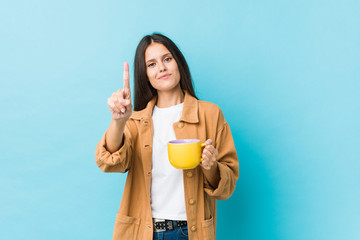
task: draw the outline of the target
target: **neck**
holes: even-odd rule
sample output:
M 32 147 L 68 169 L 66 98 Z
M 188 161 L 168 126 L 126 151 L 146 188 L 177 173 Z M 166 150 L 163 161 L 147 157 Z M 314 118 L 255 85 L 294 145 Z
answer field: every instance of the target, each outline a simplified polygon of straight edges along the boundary
M 159 108 L 165 108 L 180 104 L 184 101 L 184 94 L 179 85 L 179 87 L 170 91 L 157 91 L 157 95 L 158 95 L 156 106 Z

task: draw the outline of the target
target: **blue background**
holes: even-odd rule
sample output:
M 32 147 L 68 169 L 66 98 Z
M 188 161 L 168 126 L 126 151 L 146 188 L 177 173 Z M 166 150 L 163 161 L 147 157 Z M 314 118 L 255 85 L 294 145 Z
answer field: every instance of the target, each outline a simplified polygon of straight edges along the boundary
M 115 217 L 121 198 L 126 175 L 102 173 L 96 166 L 94 158 L 95 146 L 108 126 L 111 118 L 106 101 L 113 92 L 122 87 L 123 61 L 129 61 L 133 80 L 133 63 L 136 46 L 143 36 L 158 31 L 170 37 L 181 49 L 189 64 L 199 98 L 218 104 L 222 109 L 233 133 L 239 157 L 240 175 L 235 192 L 229 200 L 218 202 L 217 239 L 276 240 L 345 240 L 360 239 L 360 58 L 360 3 L 354 0 L 292 1 L 283 0 L 227 1 L 93 1 L 0 0 L 0 110 L 0 149 L 1 153 L 0 184 L 0 239 L 111 239 Z

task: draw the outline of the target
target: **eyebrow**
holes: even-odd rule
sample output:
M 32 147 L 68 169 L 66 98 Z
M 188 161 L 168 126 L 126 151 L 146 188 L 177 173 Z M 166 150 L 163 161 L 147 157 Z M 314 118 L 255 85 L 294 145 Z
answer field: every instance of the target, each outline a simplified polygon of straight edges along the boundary
M 161 58 L 162 58 L 167 55 L 171 55 L 170 51 L 169 53 L 167 53 L 161 56 Z M 149 59 L 151 60 L 147 60 L 146 63 L 154 60 L 155 59 Z

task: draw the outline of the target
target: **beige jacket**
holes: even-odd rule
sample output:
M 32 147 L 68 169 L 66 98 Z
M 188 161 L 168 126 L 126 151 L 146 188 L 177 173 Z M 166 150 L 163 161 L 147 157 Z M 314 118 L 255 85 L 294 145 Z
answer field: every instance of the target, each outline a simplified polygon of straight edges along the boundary
M 174 131 L 177 139 L 199 139 L 203 142 L 212 138 L 214 147 L 219 151 L 217 159 L 220 175 L 220 180 L 216 189 L 212 188 L 204 176 L 200 166 L 194 169 L 183 170 L 183 179 L 186 210 L 190 240 L 211 240 L 216 239 L 216 199 L 224 200 L 230 197 L 235 188 L 235 183 L 239 175 L 239 168 L 237 156 L 230 128 L 218 106 L 208 102 L 197 100 L 185 91 L 183 111 L 180 121 L 173 124 Z M 105 172 L 128 172 L 127 178 L 119 210 L 116 217 L 113 236 L 113 240 L 150 240 L 153 236 L 153 229 L 150 196 L 152 161 L 152 142 L 153 138 L 152 119 L 152 111 L 156 101 L 156 96 L 148 104 L 146 108 L 140 111 L 135 111 L 127 122 L 124 132 L 124 144 L 119 150 L 111 154 L 106 148 L 105 140 L 106 132 L 96 148 L 95 159 L 99 168 Z

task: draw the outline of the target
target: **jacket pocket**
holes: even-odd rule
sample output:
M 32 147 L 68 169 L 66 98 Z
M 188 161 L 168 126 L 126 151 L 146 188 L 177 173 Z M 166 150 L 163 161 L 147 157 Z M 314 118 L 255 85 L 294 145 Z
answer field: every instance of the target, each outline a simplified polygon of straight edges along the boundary
M 117 213 L 115 223 L 114 229 L 113 240 L 125 239 L 132 240 L 137 240 L 138 230 L 139 232 L 140 223 L 141 219 L 128 216 Z
M 201 223 L 202 225 L 202 229 L 203 239 L 211 240 L 215 240 L 216 238 L 214 222 L 214 221 L 212 217 L 211 218 L 207 220 L 203 220 Z

